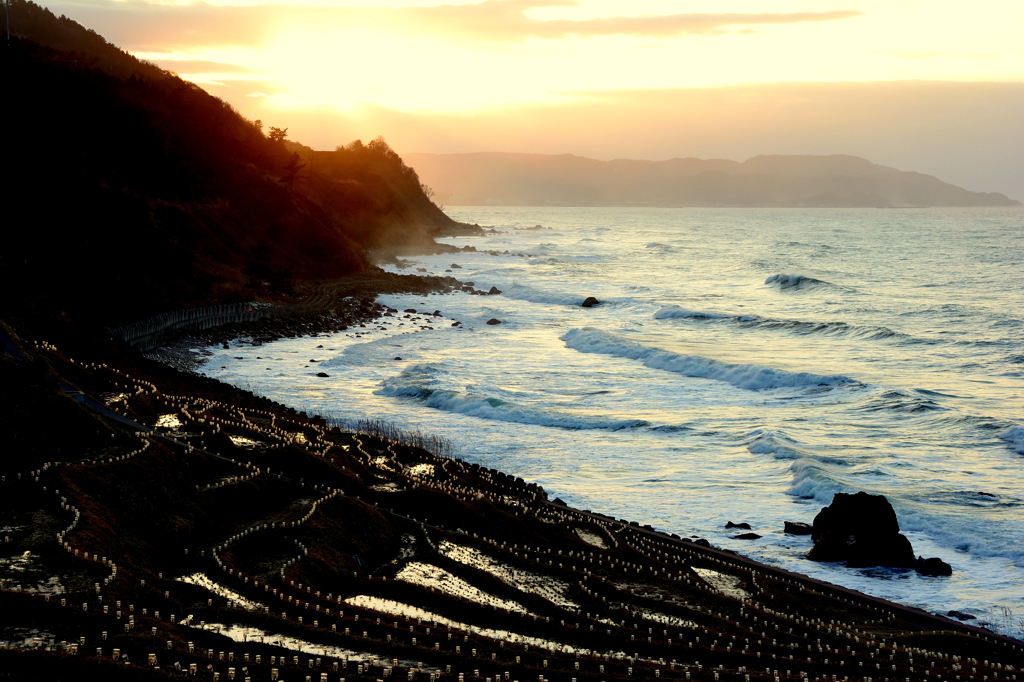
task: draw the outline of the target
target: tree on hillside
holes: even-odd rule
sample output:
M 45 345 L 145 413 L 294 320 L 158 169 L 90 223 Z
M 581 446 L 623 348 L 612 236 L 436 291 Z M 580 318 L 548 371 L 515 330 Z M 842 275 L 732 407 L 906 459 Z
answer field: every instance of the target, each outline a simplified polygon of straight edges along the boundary
M 336 148 L 336 152 L 341 152 L 345 151 L 350 152 L 354 154 L 358 154 L 364 149 L 364 145 L 360 139 L 356 139 L 346 145 L 340 146 Z
M 269 129 L 269 136 L 270 140 L 276 142 L 283 143 L 287 135 L 287 128 L 279 128 L 271 126 Z
M 443 205 L 439 204 L 435 201 L 436 191 L 425 183 L 420 183 L 420 188 L 427 199 L 434 203 L 442 210 L 445 209 Z
M 396 162 L 401 163 L 401 159 L 399 155 L 393 151 L 382 136 L 379 136 L 365 145 L 365 148 L 369 153 L 371 157 L 375 157 L 381 161 Z
M 292 191 L 295 179 L 299 170 L 307 165 L 305 163 L 301 163 L 301 159 L 298 153 L 296 152 L 291 155 L 288 163 L 284 166 L 285 174 L 282 178 L 282 181 L 287 182 L 289 186 L 289 191 Z

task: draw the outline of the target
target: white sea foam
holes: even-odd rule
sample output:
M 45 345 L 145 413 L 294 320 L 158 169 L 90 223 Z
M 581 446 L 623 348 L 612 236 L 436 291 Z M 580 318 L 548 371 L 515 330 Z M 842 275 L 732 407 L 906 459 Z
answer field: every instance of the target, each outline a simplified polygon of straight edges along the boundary
M 999 437 L 1003 440 L 1007 441 L 1015 451 L 1020 454 L 1024 454 L 1024 426 L 1018 425 L 1009 428 L 1002 432 Z
M 637 360 L 649 368 L 667 371 L 691 377 L 703 378 L 726 382 L 740 388 L 756 390 L 796 387 L 834 386 L 853 382 L 851 378 L 841 375 L 822 375 L 806 372 L 795 373 L 754 364 L 738 364 L 726 363 L 707 358 L 680 354 L 641 345 L 595 329 L 572 329 L 561 337 L 568 347 L 581 352 L 603 354 Z
M 524 406 L 499 398 L 436 388 L 438 380 L 433 370 L 418 365 L 406 369 L 397 377 L 386 379 L 375 393 L 382 396 L 415 398 L 421 400 L 426 407 L 483 419 L 574 430 L 599 429 L 620 430 L 646 425 L 643 420 L 615 420 L 576 416 L 549 409 Z

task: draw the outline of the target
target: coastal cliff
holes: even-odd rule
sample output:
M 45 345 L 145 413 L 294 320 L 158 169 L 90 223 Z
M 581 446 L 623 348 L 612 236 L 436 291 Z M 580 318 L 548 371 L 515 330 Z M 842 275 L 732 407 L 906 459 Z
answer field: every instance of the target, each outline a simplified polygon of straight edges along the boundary
M 362 275 L 372 270 L 364 251 L 385 246 L 430 245 L 438 231 L 457 225 L 426 197 L 415 172 L 380 138 L 318 152 L 287 141 L 287 129 L 262 128 L 198 86 L 119 50 L 92 31 L 25 0 L 11 3 L 12 43 L 1 55 L 6 104 L 0 112 L 9 169 L 5 189 L 5 235 L 0 257 L 1 316 L 40 319 L 58 325 L 87 318 L 103 324 L 119 324 L 170 309 L 253 300 L 293 300 L 303 295 L 299 282 Z

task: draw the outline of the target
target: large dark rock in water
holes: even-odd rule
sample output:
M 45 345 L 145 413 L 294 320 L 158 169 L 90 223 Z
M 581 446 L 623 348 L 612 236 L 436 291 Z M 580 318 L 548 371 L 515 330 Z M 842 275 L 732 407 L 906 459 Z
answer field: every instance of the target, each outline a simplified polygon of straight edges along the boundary
M 807 553 L 806 558 L 817 561 L 846 561 L 849 567 L 885 566 L 913 568 L 916 564 L 916 558 L 910 541 L 900 533 L 896 515 L 891 505 L 884 496 L 859 492 L 855 494 L 836 493 L 831 505 L 821 510 L 814 519 L 812 537 L 814 545 Z
M 920 574 L 928 576 L 947 576 L 952 575 L 952 567 L 940 559 L 935 557 L 926 559 L 919 556 L 914 569 Z
M 810 535 L 813 533 L 813 529 L 811 525 L 801 522 L 794 522 L 784 521 L 784 531 L 786 534 L 797 535 Z
M 594 297 L 587 297 L 581 305 L 583 307 L 592 307 L 600 304 L 600 301 Z

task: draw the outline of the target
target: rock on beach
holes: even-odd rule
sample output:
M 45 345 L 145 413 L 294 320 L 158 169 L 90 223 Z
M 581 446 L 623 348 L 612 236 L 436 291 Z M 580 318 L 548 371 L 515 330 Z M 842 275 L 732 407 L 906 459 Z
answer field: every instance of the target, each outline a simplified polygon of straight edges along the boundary
M 814 546 L 805 554 L 809 560 L 830 562 L 845 561 L 849 567 L 883 566 L 913 568 L 917 561 L 910 541 L 901 534 L 896 514 L 886 497 L 881 495 L 871 495 L 862 491 L 855 494 L 836 493 L 831 505 L 822 509 L 814 519 L 812 535 Z

